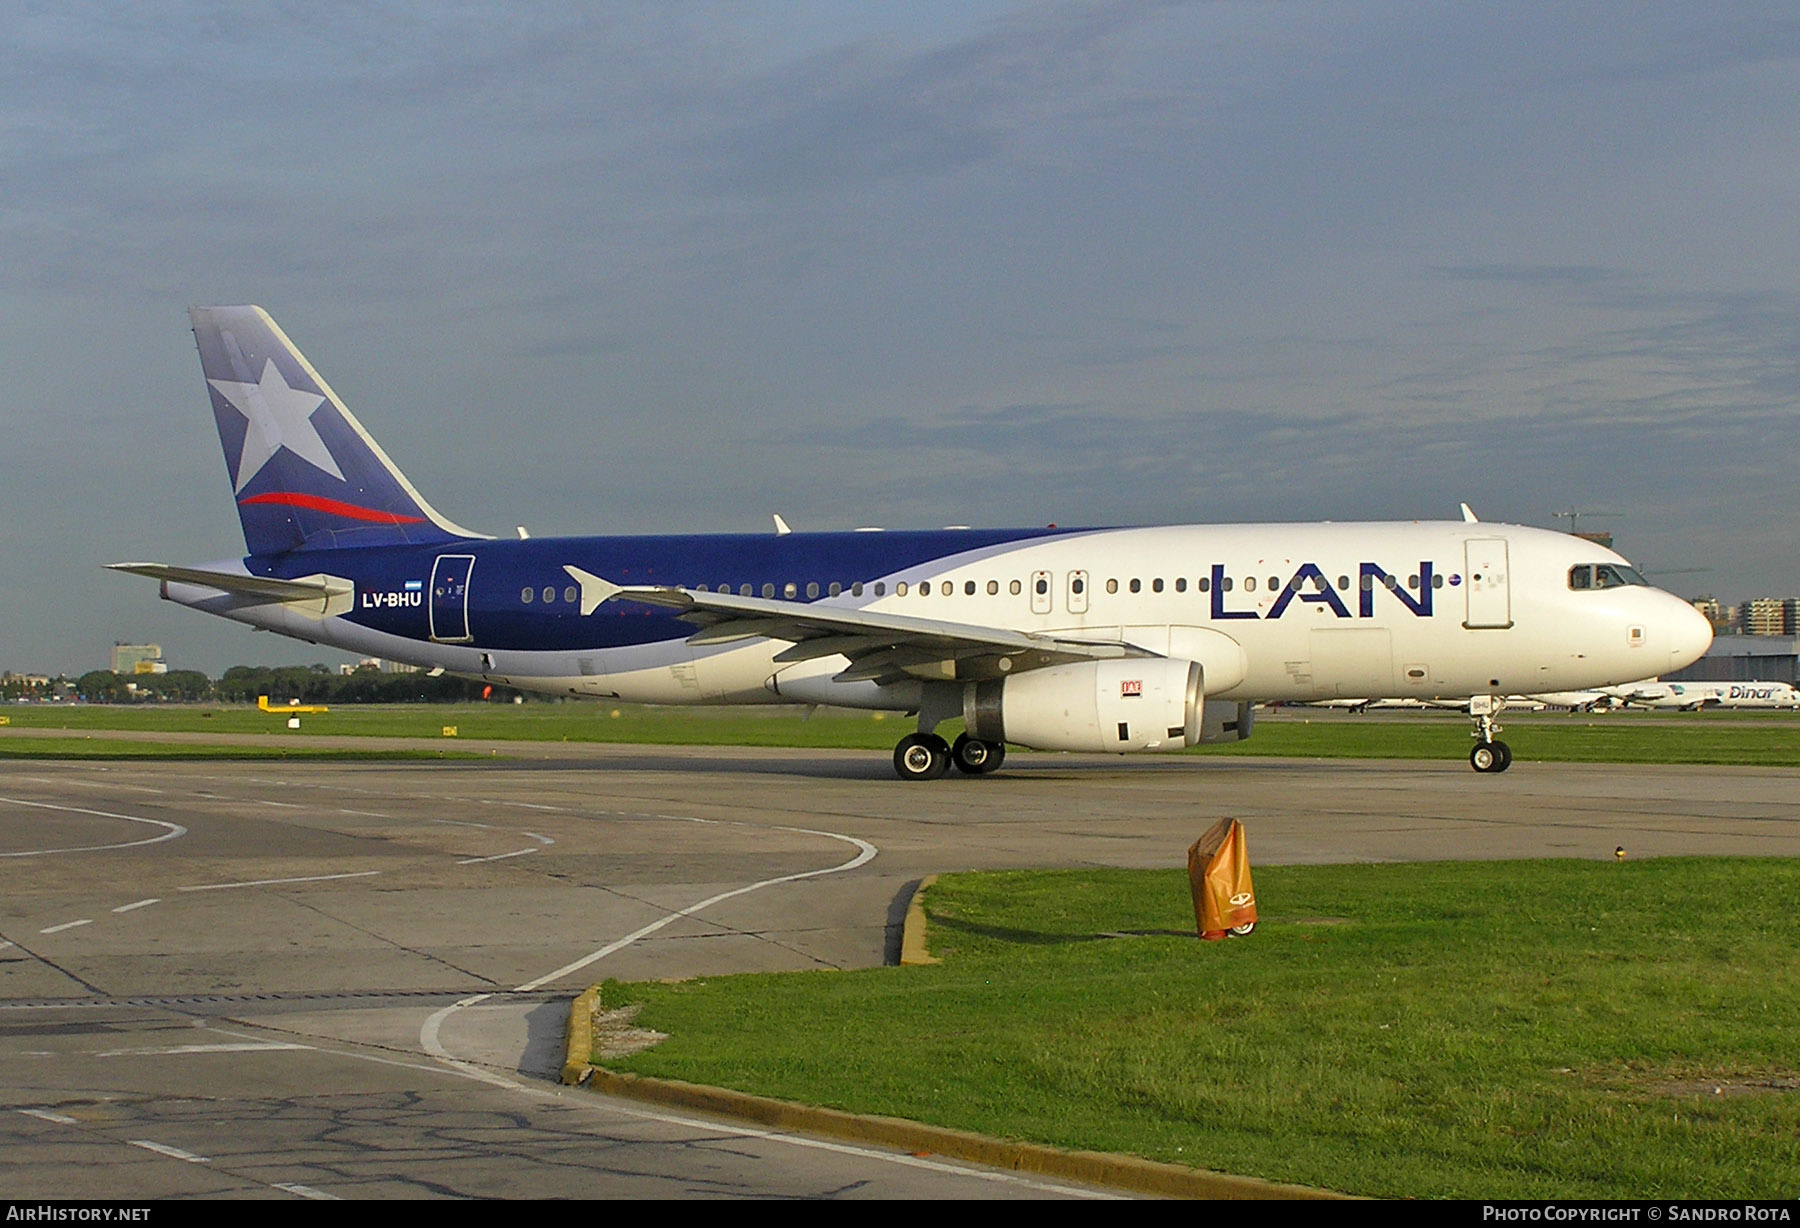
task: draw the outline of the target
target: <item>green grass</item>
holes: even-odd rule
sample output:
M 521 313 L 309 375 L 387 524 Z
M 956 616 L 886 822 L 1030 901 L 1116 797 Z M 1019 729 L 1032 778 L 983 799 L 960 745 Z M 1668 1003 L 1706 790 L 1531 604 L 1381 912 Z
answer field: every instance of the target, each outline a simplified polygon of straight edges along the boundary
M 147 705 L 17 706 L 7 712 L 13 727 L 81 731 L 199 732 L 238 735 L 268 733 L 294 739 L 315 736 L 364 736 L 441 738 L 443 726 L 455 726 L 463 739 L 681 744 L 891 748 L 914 724 L 894 716 L 832 709 L 816 712 L 809 720 L 799 707 L 689 708 L 593 703 L 475 704 L 443 705 L 333 705 L 327 713 L 302 715 L 300 731 L 287 731 L 284 712 L 263 712 L 253 706 Z
M 1778 860 L 1668 859 L 1618 864 L 1560 862 L 1263 868 L 1255 873 L 1264 923 L 1251 938 L 1204 944 L 1191 937 L 1192 912 L 1183 872 L 1099 871 L 962 875 L 944 878 L 926 897 L 937 967 L 734 977 L 669 985 L 607 983 L 604 1002 L 645 1004 L 639 1024 L 671 1034 L 665 1043 L 613 1067 L 1075 1148 L 1090 1148 L 1371 1195 L 1504 1198 L 1791 1197 L 1800 1162 L 1800 978 L 1792 973 L 1800 913 L 1800 863 Z
M 601 703 L 334 706 L 328 713 L 302 716 L 302 729 L 290 734 L 281 715 L 246 706 L 13 706 L 6 713 L 14 727 L 85 731 L 210 732 L 240 735 L 270 733 L 297 740 L 317 735 L 440 738 L 442 726 L 456 725 L 460 737 L 501 740 L 840 748 L 888 751 L 915 723 L 898 715 L 823 708 L 808 717 L 794 707 L 687 708 Z M 1701 713 L 1670 716 L 1533 714 L 1507 715 L 1503 736 L 1524 761 L 1682 763 L 1800 766 L 1800 725 L 1789 714 Z M 1290 712 L 1261 720 L 1247 742 L 1199 748 L 1189 753 L 1264 756 L 1459 759 L 1468 753 L 1470 722 L 1453 714 L 1406 718 L 1325 714 L 1313 718 Z

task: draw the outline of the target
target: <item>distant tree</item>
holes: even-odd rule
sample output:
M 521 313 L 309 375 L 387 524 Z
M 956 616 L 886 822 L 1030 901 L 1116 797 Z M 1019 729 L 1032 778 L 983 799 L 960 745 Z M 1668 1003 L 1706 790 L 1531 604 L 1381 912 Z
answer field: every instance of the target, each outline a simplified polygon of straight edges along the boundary
M 108 670 L 94 670 L 82 675 L 76 682 L 76 691 L 80 698 L 91 703 L 116 703 L 132 701 L 132 694 L 126 689 L 127 678 Z

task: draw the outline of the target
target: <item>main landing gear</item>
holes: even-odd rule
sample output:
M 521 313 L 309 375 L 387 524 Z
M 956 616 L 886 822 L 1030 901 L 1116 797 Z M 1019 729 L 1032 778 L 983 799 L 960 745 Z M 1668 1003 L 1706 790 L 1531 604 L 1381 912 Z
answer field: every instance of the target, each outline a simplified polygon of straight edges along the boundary
M 989 774 L 999 768 L 1005 757 L 1005 744 L 980 741 L 961 734 L 952 745 L 933 733 L 915 733 L 900 740 L 894 753 L 895 771 L 902 779 L 920 781 L 938 779 L 945 775 L 952 764 L 961 772 L 974 776 Z
M 1496 740 L 1494 735 L 1502 729 L 1495 718 L 1505 705 L 1497 695 L 1472 696 L 1468 711 L 1478 727 L 1472 735 L 1478 740 L 1468 755 L 1472 768 L 1479 773 L 1503 773 L 1511 764 L 1513 755 L 1506 743 Z

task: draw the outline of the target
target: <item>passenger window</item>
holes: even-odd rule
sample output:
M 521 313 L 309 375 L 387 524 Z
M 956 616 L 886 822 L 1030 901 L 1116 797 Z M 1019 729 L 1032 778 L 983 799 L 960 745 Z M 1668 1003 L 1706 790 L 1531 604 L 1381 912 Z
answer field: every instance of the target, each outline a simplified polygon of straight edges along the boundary
M 555 599 L 555 589 L 550 586 L 546 586 L 542 592 L 542 598 L 545 603 L 552 603 Z
M 1271 575 L 1268 579 L 1267 590 L 1273 592 L 1280 588 L 1279 578 Z
M 989 596 L 997 595 L 999 590 L 999 583 L 995 580 L 991 580 L 987 582 L 986 590 Z
M 1418 590 L 1420 583 L 1420 578 L 1418 574 L 1413 574 L 1408 577 L 1407 585 L 1409 589 Z
M 1397 577 L 1390 574 L 1383 577 L 1383 584 L 1390 590 L 1397 590 L 1399 583 Z
M 967 580 L 964 587 L 965 595 L 974 595 L 976 592 L 976 582 L 972 580 Z
M 902 597 L 906 596 L 908 591 L 908 587 L 906 582 L 897 582 L 894 588 L 895 595 Z
M 531 604 L 534 598 L 534 590 L 528 587 L 522 590 L 521 597 L 522 604 Z
M 885 582 L 876 582 L 874 586 L 874 596 L 881 597 L 886 594 L 886 586 Z
M 1433 574 L 1432 581 L 1432 585 L 1434 589 L 1441 589 L 1444 585 L 1444 578 L 1441 573 Z
M 1337 588 L 1341 591 L 1349 589 L 1349 579 L 1347 575 L 1340 575 L 1337 579 Z
M 1209 593 L 1211 586 L 1211 582 L 1210 577 L 1201 577 L 1196 580 L 1197 591 L 1204 593 Z
M 1254 592 L 1256 588 L 1257 582 L 1256 577 L 1252 576 L 1245 577 L 1244 588 L 1246 592 Z M 1226 584 L 1229 584 L 1229 579 Z
M 762 596 L 766 599 L 775 597 L 775 586 L 771 583 L 764 583 L 761 590 Z
M 707 584 L 702 583 L 696 587 L 695 591 L 703 593 L 708 592 L 709 588 Z
M 1009 589 L 1010 594 L 1015 596 L 1021 594 L 1022 590 L 1022 582 L 1016 579 L 1010 582 Z
M 1134 577 L 1129 583 L 1129 589 L 1133 594 L 1141 592 L 1141 581 Z
M 1223 576 L 1220 582 L 1220 591 L 1227 592 L 1233 591 L 1234 583 L 1233 578 L 1228 576 Z M 1253 589 L 1254 584 L 1253 580 L 1249 582 L 1249 587 Z
M 860 582 L 853 582 L 851 589 L 851 595 L 854 597 L 861 597 L 863 594 L 864 584 Z
M 1152 591 L 1156 593 L 1160 593 L 1164 591 L 1164 581 L 1160 578 L 1155 578 L 1152 582 Z
M 828 592 L 828 596 L 834 598 L 840 595 L 842 591 L 842 585 L 838 582 L 833 582 L 829 585 Z
M 744 596 L 748 596 L 752 595 L 752 587 L 749 583 L 740 584 L 739 595 Z
M 1185 593 L 1187 590 L 1187 581 L 1185 577 L 1177 577 L 1174 583 L 1176 593 Z
M 1372 591 L 1373 585 L 1373 576 L 1365 573 L 1360 577 L 1360 587 L 1363 592 Z
M 794 599 L 798 594 L 798 587 L 796 583 L 790 581 L 785 584 L 783 588 L 783 594 L 785 599 Z
M 577 589 L 573 586 L 569 586 L 564 589 L 563 600 L 567 603 L 574 603 L 577 598 Z
M 1108 579 L 1106 583 L 1106 591 L 1110 594 L 1116 594 L 1118 590 L 1118 581 L 1115 579 Z

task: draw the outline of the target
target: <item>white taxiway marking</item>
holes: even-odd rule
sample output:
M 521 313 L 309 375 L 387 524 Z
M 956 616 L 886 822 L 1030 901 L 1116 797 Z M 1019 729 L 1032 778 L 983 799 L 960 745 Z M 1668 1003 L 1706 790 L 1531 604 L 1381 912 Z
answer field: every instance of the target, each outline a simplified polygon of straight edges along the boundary
M 339 1197 L 302 1184 L 277 1182 L 272 1184 L 272 1188 L 279 1189 L 303 1198 L 315 1200 L 321 1200 L 340 1201 Z
M 115 914 L 122 914 L 153 905 L 160 902 L 160 898 L 149 898 L 111 909 Z
M 194 892 L 262 886 L 339 880 L 380 875 L 380 871 L 367 871 L 325 875 L 188 886 L 178 888 L 184 892 Z
M 81 919 L 41 929 L 40 934 L 48 935 L 91 924 L 91 919 Z
M 22 1109 L 18 1111 L 22 1114 L 60 1125 L 79 1125 L 77 1119 L 46 1110 L 34 1109 Z
M 854 858 L 834 866 L 772 878 L 720 893 L 682 909 L 673 912 L 580 959 L 516 988 L 515 992 L 531 992 L 571 974 L 680 920 L 720 902 L 768 887 L 853 870 L 873 859 L 879 853 L 875 846 L 858 838 L 837 833 L 780 826 L 774 830 L 818 836 L 851 844 L 860 851 Z M 491 995 L 481 994 L 464 999 L 433 1014 L 421 1028 L 420 1041 L 426 1052 L 441 1061 L 467 1073 L 470 1077 L 508 1087 L 520 1085 L 455 1058 L 443 1047 L 440 1038 L 443 1023 L 456 1012 L 486 1000 Z M 685 821 L 711 825 L 717 821 L 688 817 L 670 816 Z
M 338 813 L 360 817 L 364 817 L 391 818 L 389 815 L 376 812 L 370 812 L 358 810 L 341 808 Z
M 272 1051 L 310 1050 L 313 1046 L 290 1042 L 242 1042 L 151 1048 L 124 1049 L 98 1052 L 96 1057 L 145 1056 L 165 1056 L 222 1053 L 242 1053 Z
M 210 1159 L 172 1146 L 148 1140 L 127 1140 L 130 1145 L 138 1147 L 175 1159 L 191 1163 L 211 1163 Z
M 776 877 L 717 894 L 688 907 L 670 914 L 582 958 L 518 988 L 517 992 L 530 992 L 573 973 L 675 922 L 720 902 L 771 886 L 844 872 L 858 868 L 876 857 L 879 851 L 872 844 L 854 837 L 832 832 L 777 826 L 774 830 L 824 837 L 852 844 L 860 850 L 856 857 L 837 866 Z M 686 821 L 708 823 L 711 820 L 689 819 Z
M 460 865 L 469 865 L 496 861 L 539 852 L 539 848 L 531 847 L 493 856 L 458 860 L 455 864 Z
M 128 822 L 145 824 L 165 829 L 163 834 L 141 840 L 86 846 L 75 846 L 5 853 L 0 856 L 6 858 L 28 857 L 75 852 L 112 850 L 151 844 L 187 835 L 187 829 L 182 825 L 166 821 L 77 807 L 65 806 L 0 796 L 0 804 L 10 804 L 33 808 L 122 820 Z
M 0 940 L 0 951 L 14 946 L 14 943 L 9 940 Z

